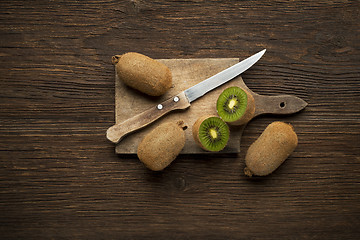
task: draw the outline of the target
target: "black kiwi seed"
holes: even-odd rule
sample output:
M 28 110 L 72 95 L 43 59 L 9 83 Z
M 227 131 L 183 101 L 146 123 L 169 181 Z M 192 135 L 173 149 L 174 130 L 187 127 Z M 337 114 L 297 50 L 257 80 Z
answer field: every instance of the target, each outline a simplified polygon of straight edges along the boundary
M 223 105 L 223 109 L 227 112 L 231 114 L 235 113 L 238 109 L 239 108 L 237 96 L 232 94 L 233 95 L 230 95 L 226 101 L 225 101 Z M 234 106 L 230 108 L 229 105 L 230 105 L 232 101 L 236 101 L 236 104 L 232 105 Z

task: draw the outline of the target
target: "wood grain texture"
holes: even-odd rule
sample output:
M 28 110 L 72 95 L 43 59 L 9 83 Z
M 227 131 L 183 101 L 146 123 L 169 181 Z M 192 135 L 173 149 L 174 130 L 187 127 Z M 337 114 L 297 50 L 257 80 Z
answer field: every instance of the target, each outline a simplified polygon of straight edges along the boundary
M 158 59 L 158 61 L 168 66 L 172 73 L 173 86 L 163 95 L 158 97 L 150 97 L 138 91 L 128 87 L 118 76 L 115 70 L 115 117 L 116 125 L 110 127 L 107 131 L 107 138 L 116 144 L 116 153 L 121 154 L 136 154 L 138 146 L 141 140 L 158 126 L 166 122 L 174 122 L 183 121 L 185 125 L 189 128 L 189 131 L 185 131 L 186 138 L 186 142 L 181 154 L 218 154 L 215 152 L 209 152 L 202 149 L 196 144 L 192 134 L 192 128 L 194 124 L 200 117 L 213 115 L 218 116 L 216 109 L 217 98 L 225 89 L 234 86 L 240 87 L 247 90 L 255 99 L 254 105 L 256 110 L 246 121 L 250 121 L 254 117 L 264 114 L 292 114 L 301 111 L 308 103 L 293 95 L 287 95 L 265 96 L 254 92 L 247 87 L 241 76 L 239 76 L 209 92 L 204 96 L 191 103 L 191 109 L 185 95 L 185 90 L 218 73 L 239 62 L 239 59 L 233 58 L 198 58 L 196 59 Z M 238 126 L 230 126 L 230 139 L 226 147 L 218 153 L 239 153 L 241 150 L 241 142 L 242 134 L 246 124 Z M 173 98 L 177 95 L 181 101 L 174 103 Z M 163 108 L 161 110 L 157 109 L 157 105 L 162 103 Z M 171 110 L 172 112 L 163 117 L 158 118 Z M 149 125 L 150 120 L 159 119 Z M 121 137 L 130 132 L 132 132 L 123 138 Z M 173 111 L 174 110 L 184 110 L 182 111 Z M 139 126 L 144 128 L 139 129 Z
M 185 96 L 183 91 L 209 77 L 239 62 L 239 59 L 233 58 L 225 58 L 219 59 L 215 58 L 207 59 L 157 59 L 161 62 L 168 66 L 172 73 L 173 77 L 173 86 L 163 95 L 156 98 L 147 96 L 129 88 L 117 77 L 115 79 L 115 117 L 116 123 L 120 123 L 138 114 L 142 114 L 150 109 L 154 109 L 160 103 L 169 99 L 181 92 Z M 216 104 L 217 98 L 222 91 L 228 87 L 241 85 L 243 81 L 241 77 L 238 77 L 206 94 L 207 95 L 191 103 L 191 108 L 188 101 L 183 101 L 185 107 L 181 107 L 183 110 L 173 112 L 151 124 L 145 128 L 128 135 L 116 145 L 116 153 L 121 154 L 136 154 L 138 145 L 145 136 L 158 126 L 166 122 L 174 122 L 183 121 L 188 128 L 185 132 L 186 138 L 186 142 L 181 154 L 203 154 L 210 153 L 200 148 L 195 142 L 192 135 L 192 126 L 198 118 L 204 115 L 217 115 L 216 110 Z M 232 141 L 223 149 L 222 153 L 236 153 L 240 152 L 240 140 L 242 133 L 242 127 L 236 127 L 231 129 L 232 137 Z
M 147 1 L 143 0 L 123 1 L 30 1 L 13 0 L 0 2 L 0 198 L 0 232 L 2 239 L 342 239 L 357 239 L 360 233 L 360 80 L 359 1 L 196 1 Z M 139 52 L 154 58 L 243 58 L 264 48 L 268 49 L 265 56 L 242 76 L 251 90 L 265 94 L 295 94 L 310 103 L 303 112 L 285 117 L 259 116 L 246 127 L 242 141 L 243 150 L 239 155 L 203 156 L 181 156 L 161 173 L 150 172 L 134 157 L 115 156 L 112 144 L 104 137 L 106 129 L 114 123 L 114 95 L 113 66 L 110 61 L 112 55 L 130 51 Z M 276 120 L 288 121 L 294 126 L 299 138 L 299 145 L 281 167 L 268 177 L 248 179 L 242 173 L 245 151 L 269 123 Z

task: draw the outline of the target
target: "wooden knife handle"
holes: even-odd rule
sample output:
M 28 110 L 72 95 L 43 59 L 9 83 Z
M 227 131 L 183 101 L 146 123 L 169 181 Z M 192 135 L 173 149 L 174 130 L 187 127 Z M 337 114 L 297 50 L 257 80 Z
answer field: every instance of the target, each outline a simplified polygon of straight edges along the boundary
M 114 143 L 117 143 L 122 140 L 123 137 L 132 132 L 142 128 L 148 125 L 161 117 L 166 114 L 174 110 L 183 109 L 190 107 L 190 103 L 187 98 L 184 92 L 181 93 L 153 107 L 133 117 L 115 125 L 109 128 L 106 133 L 107 139 Z

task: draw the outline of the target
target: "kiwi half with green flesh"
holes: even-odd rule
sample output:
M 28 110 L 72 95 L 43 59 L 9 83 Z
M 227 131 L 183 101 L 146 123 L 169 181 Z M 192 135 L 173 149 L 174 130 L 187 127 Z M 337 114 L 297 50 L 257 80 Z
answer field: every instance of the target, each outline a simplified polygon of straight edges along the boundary
M 218 117 L 214 116 L 203 116 L 199 118 L 194 124 L 192 130 L 193 136 L 196 143 L 203 149 L 207 151 L 218 152 L 225 148 L 229 139 L 230 135 L 229 127 L 223 120 Z
M 218 115 L 226 122 L 231 125 L 242 125 L 248 122 L 253 118 L 255 111 L 255 102 L 253 96 L 247 91 L 239 87 L 235 86 L 234 87 L 230 87 L 226 89 L 219 95 L 216 106 Z

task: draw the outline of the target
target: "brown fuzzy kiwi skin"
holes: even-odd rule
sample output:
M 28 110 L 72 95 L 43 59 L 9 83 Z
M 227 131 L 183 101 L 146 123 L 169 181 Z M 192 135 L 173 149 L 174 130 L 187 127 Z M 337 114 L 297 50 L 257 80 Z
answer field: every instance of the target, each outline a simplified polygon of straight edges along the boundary
M 183 148 L 185 144 L 185 134 L 184 130 L 187 128 L 182 120 L 177 122 L 167 122 L 160 125 L 154 129 L 144 137 L 138 146 L 137 155 L 141 162 L 143 162 L 146 167 L 154 171 L 160 171 L 167 167 L 179 154 Z
M 122 55 L 116 55 L 112 57 L 112 61 L 115 66 L 117 75 L 127 86 L 131 87 L 151 96 L 158 96 L 162 95 L 172 87 L 172 77 L 171 70 L 165 65 L 149 57 L 139 53 L 129 52 Z
M 231 122 L 226 122 L 230 125 L 236 126 L 243 125 L 247 123 L 254 117 L 255 111 L 255 101 L 253 96 L 249 92 L 244 89 L 241 89 L 246 93 L 247 97 L 247 106 L 244 115 L 239 119 L 235 121 Z
M 249 148 L 246 154 L 245 159 L 246 166 L 244 170 L 245 175 L 251 177 L 252 175 L 263 176 L 268 175 L 277 169 L 288 157 L 295 149 L 298 143 L 298 139 L 293 127 L 289 124 L 280 121 L 276 121 L 268 125 L 261 135 L 259 137 Z
M 217 117 L 218 119 L 218 116 L 212 115 L 202 115 L 204 116 L 200 116 L 195 122 L 192 127 L 192 132 L 195 143 L 204 150 L 209 151 L 209 149 L 206 149 L 202 144 L 199 137 L 199 132 L 200 126 L 205 119 L 212 117 Z

